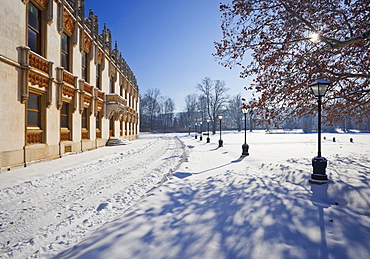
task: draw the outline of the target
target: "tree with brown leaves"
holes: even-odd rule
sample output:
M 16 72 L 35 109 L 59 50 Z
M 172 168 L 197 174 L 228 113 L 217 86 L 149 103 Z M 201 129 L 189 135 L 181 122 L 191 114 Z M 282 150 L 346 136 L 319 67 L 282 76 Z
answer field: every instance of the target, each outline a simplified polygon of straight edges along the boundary
M 256 109 L 269 120 L 281 121 L 288 117 L 305 115 L 316 111 L 317 107 L 316 100 L 308 85 L 320 77 L 332 82 L 323 101 L 323 108 L 327 120 L 332 121 L 339 120 L 345 116 L 350 116 L 358 121 L 370 115 L 369 105 L 370 101 L 370 0 L 233 0 L 231 4 L 221 4 L 223 40 L 215 43 L 216 51 L 214 55 L 218 57 L 221 64 L 231 68 L 238 66 L 242 67 L 241 78 L 254 76 L 254 83 L 245 90 L 255 90 L 255 96 L 247 105 Z

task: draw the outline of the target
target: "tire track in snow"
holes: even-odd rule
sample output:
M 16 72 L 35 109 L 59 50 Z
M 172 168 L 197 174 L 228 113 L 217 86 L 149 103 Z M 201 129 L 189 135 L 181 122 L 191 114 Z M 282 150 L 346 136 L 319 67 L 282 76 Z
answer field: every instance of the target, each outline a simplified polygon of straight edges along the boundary
M 37 256 L 50 257 L 71 246 L 106 222 L 121 216 L 128 208 L 142 197 L 165 177 L 175 171 L 186 156 L 184 146 L 178 138 L 172 137 L 162 137 L 152 141 L 140 148 L 125 151 L 76 167 L 56 173 L 44 179 L 29 181 L 14 187 L 0 190 L 0 258 Z

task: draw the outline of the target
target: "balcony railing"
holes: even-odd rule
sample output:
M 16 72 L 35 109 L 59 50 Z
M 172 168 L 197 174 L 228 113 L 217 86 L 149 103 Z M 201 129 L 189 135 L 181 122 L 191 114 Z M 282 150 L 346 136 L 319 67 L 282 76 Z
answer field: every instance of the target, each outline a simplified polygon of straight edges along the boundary
M 119 104 L 123 106 L 126 106 L 127 104 L 127 100 L 119 95 L 117 94 L 106 94 L 106 102 L 109 104 Z
M 43 57 L 31 51 L 29 51 L 29 65 L 34 68 L 49 75 L 50 71 L 50 67 L 52 63 Z
M 103 92 L 99 90 L 98 91 L 98 98 L 104 100 L 104 92 Z
M 91 96 L 92 94 L 92 86 L 85 82 L 84 85 L 84 91 L 90 94 Z
M 72 74 L 65 70 L 63 72 L 63 81 L 75 87 L 76 87 L 76 77 Z
M 97 107 L 99 108 L 103 108 L 104 104 L 104 102 L 99 100 L 97 102 Z
M 64 85 L 62 88 L 62 93 L 64 96 L 68 96 L 72 98 L 74 97 L 75 93 L 75 89 L 69 87 Z

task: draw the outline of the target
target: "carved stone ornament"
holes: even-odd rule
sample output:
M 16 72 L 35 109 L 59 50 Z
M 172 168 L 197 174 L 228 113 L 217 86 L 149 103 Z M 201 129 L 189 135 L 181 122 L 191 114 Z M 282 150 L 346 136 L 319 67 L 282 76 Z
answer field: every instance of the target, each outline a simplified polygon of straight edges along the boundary
M 67 86 L 63 86 L 62 90 L 62 94 L 65 96 L 67 96 L 71 98 L 73 98 L 75 94 L 75 90 L 74 89 Z
M 30 51 L 29 58 L 29 65 L 47 74 L 49 74 L 49 62 L 41 57 L 31 52 Z
M 42 143 L 42 132 L 27 132 L 27 143 L 29 144 L 33 144 Z
M 45 9 L 48 5 L 48 0 L 35 0 L 38 2 L 42 5 L 43 5 L 43 6 Z
M 91 44 L 92 42 L 90 37 L 85 33 L 84 34 L 84 46 L 85 52 L 89 53 L 89 52 L 91 48 Z
M 84 103 L 89 103 L 90 105 L 91 101 L 91 97 L 87 95 L 84 95 Z
M 39 88 L 43 88 L 47 89 L 49 85 L 49 81 L 48 79 L 38 75 L 36 73 L 30 72 L 29 75 L 29 81 L 31 84 L 32 85 L 38 86 Z
M 104 102 L 100 100 L 98 100 L 97 103 L 97 107 L 101 109 L 103 108 Z
M 109 74 L 110 78 L 112 78 L 115 82 L 116 78 L 116 68 L 112 65 L 111 64 Z
M 65 10 L 64 13 L 64 26 L 66 30 L 69 34 L 70 35 L 72 35 L 74 31 L 75 27 L 75 22 L 71 14 Z
M 98 64 L 102 64 L 103 58 L 103 52 L 100 50 L 98 50 Z
M 73 86 L 75 86 L 75 78 L 74 76 L 69 74 L 65 71 L 63 71 L 63 80 L 64 82 L 69 84 Z

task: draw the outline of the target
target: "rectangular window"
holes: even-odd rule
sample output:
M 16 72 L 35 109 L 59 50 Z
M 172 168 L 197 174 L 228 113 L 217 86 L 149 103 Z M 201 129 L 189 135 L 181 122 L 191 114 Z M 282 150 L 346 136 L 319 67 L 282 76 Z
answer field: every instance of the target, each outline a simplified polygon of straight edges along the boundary
M 82 53 L 82 79 L 83 79 L 87 82 L 89 82 L 88 77 L 88 61 L 87 54 L 84 50 Z
M 110 79 L 110 93 L 114 93 L 114 84 L 113 79 Z
M 96 138 L 101 138 L 101 119 L 100 114 L 102 113 L 98 112 L 96 118 Z
M 84 108 L 82 115 L 82 139 L 89 139 L 89 123 L 88 119 L 89 121 L 88 112 L 88 108 Z
M 60 116 L 61 121 L 61 125 L 60 140 L 63 141 L 70 141 L 71 139 L 71 131 L 70 129 L 71 125 L 70 121 L 71 117 L 70 112 L 70 104 L 65 102 L 63 102 L 61 110 L 61 118 Z
M 30 127 L 36 127 L 40 129 L 41 129 L 41 105 L 40 103 L 41 97 L 38 95 L 33 94 L 29 94 L 27 110 L 27 126 Z
M 41 11 L 35 7 L 32 3 L 29 2 L 28 5 L 28 47 L 33 51 L 41 55 Z
M 69 60 L 70 60 L 69 54 L 70 50 L 70 40 L 68 36 L 64 33 L 62 33 L 62 38 L 61 59 L 61 63 L 63 68 L 64 66 L 64 69 L 70 72 L 70 64 Z
M 83 129 L 87 129 L 87 110 L 85 107 L 82 114 L 82 127 Z
M 96 129 L 100 129 L 100 112 L 98 112 L 96 118 Z
M 96 87 L 101 90 L 101 81 L 100 83 L 101 75 L 101 66 L 102 65 L 98 64 L 96 66 Z
M 69 103 L 64 103 L 64 101 L 61 109 L 61 127 L 63 128 L 67 128 L 68 130 L 69 126 Z

